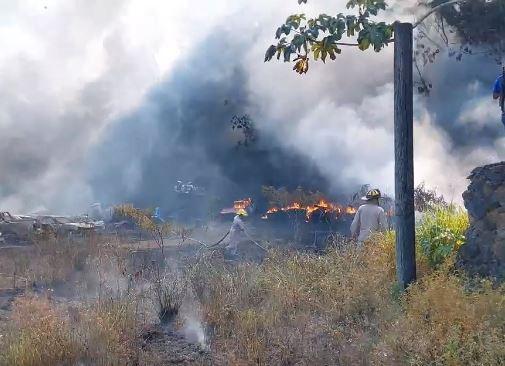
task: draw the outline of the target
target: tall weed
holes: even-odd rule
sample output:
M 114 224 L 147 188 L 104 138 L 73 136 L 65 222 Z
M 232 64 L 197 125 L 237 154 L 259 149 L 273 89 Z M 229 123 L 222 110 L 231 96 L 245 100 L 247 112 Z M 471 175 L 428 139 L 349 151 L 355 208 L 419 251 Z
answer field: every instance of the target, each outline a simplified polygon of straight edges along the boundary
M 460 208 L 453 206 L 447 207 L 437 207 L 426 212 L 421 224 L 417 227 L 416 232 L 418 246 L 422 253 L 427 259 L 429 263 L 433 268 L 437 268 L 448 258 L 457 252 L 461 246 L 465 243 L 465 234 L 469 226 L 469 220 L 467 212 Z

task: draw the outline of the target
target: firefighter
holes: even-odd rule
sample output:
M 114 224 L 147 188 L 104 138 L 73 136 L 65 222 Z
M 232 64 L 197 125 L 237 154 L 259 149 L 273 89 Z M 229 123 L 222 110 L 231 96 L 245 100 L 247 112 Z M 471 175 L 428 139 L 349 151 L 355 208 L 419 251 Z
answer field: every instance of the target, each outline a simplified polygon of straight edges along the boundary
M 504 92 L 505 74 L 505 65 L 503 68 L 503 72 L 501 76 L 499 76 L 495 82 L 493 90 L 493 99 L 498 100 L 499 98 L 499 102 L 502 114 L 501 120 L 505 127 L 505 96 Z
M 379 206 L 379 200 L 381 197 L 381 192 L 377 189 L 372 189 L 361 199 L 366 201 L 366 203 L 359 207 L 351 225 L 351 235 L 361 244 L 369 238 L 373 232 L 386 231 L 388 226 L 384 209 Z
M 237 254 L 238 245 L 241 240 L 245 235 L 245 227 L 243 219 L 248 216 L 247 212 L 243 209 L 239 209 L 234 217 L 232 225 L 230 229 L 229 236 L 229 242 L 226 248 L 227 256 L 231 257 L 236 258 Z

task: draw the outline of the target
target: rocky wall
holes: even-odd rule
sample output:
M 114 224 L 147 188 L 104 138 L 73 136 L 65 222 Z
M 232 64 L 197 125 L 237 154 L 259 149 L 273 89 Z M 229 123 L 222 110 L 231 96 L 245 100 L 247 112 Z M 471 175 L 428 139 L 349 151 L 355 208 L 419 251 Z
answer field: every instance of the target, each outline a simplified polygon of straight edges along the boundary
M 471 182 L 468 189 L 463 195 L 464 201 L 470 217 L 470 228 L 467 234 L 467 243 L 462 247 L 458 256 L 458 264 L 462 267 L 471 275 L 490 276 L 501 281 L 505 280 L 505 161 L 495 164 L 476 168 L 469 177 Z

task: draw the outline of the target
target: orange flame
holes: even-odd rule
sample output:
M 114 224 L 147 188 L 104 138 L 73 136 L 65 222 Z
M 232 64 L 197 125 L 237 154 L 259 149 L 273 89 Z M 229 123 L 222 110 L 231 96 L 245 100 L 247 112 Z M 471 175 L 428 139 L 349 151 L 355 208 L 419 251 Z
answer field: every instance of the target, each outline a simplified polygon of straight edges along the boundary
M 284 212 L 297 211 L 305 211 L 306 221 L 310 221 L 313 214 L 318 211 L 322 212 L 326 214 L 330 213 L 334 213 L 338 217 L 343 214 L 354 214 L 357 210 L 353 207 L 346 207 L 326 201 L 323 199 L 315 204 L 305 206 L 298 202 L 294 202 L 290 204 L 285 207 L 274 207 L 270 208 L 262 218 L 264 219 L 268 219 L 268 215 L 276 213 L 280 211 Z
M 267 212 L 267 216 L 269 214 L 275 213 L 279 211 L 280 211 L 280 209 L 276 207 L 272 207 L 274 208 L 270 208 Z
M 250 198 L 248 198 L 246 199 L 234 201 L 234 209 L 237 211 L 241 209 L 242 209 L 246 210 L 252 203 L 252 199 Z
M 346 208 L 346 213 L 349 214 L 356 214 L 357 210 L 356 208 L 350 206 Z

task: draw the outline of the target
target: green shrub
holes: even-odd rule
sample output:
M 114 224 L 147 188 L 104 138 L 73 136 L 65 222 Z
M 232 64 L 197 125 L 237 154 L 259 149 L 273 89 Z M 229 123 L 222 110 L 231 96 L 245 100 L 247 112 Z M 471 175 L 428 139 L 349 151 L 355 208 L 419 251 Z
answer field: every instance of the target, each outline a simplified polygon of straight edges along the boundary
M 435 268 L 441 265 L 446 259 L 459 250 L 459 249 L 465 242 L 465 234 L 469 225 L 469 221 L 467 212 L 459 207 L 450 206 L 448 207 L 439 207 L 428 211 L 416 231 L 418 245 L 421 252 L 427 259 L 430 265 Z

